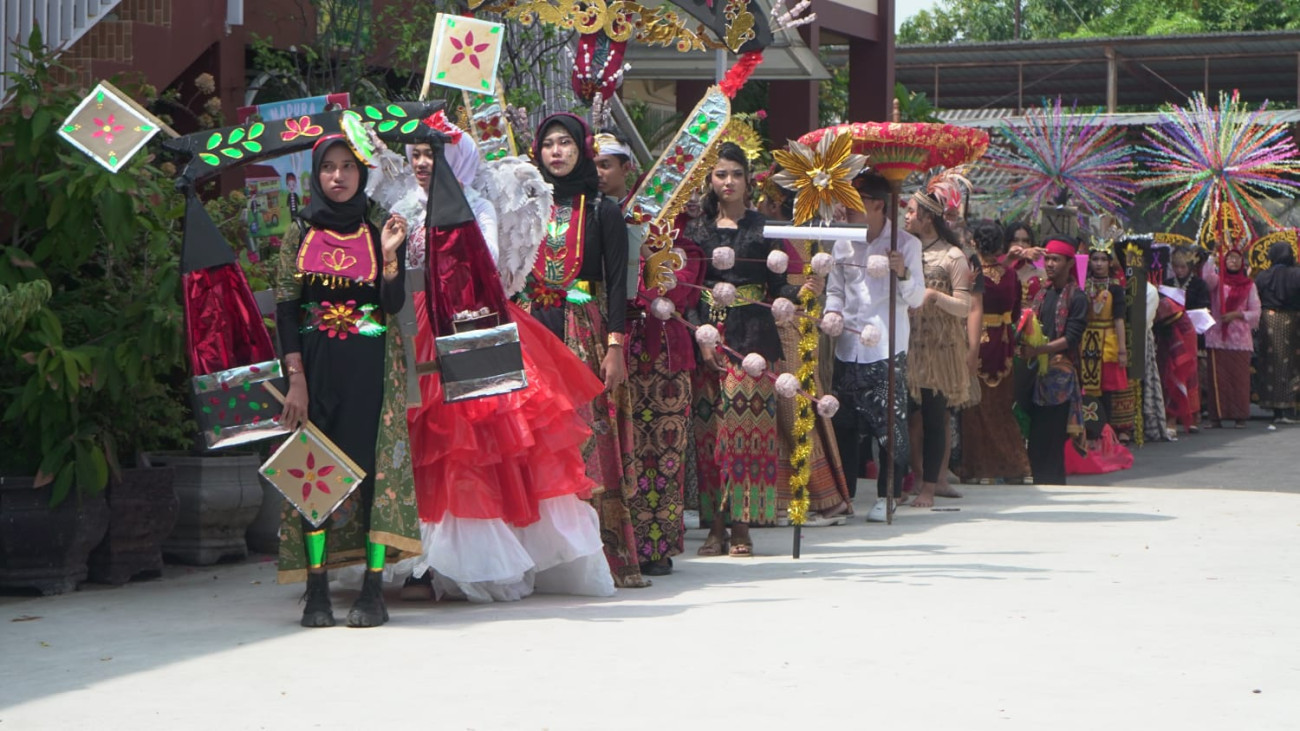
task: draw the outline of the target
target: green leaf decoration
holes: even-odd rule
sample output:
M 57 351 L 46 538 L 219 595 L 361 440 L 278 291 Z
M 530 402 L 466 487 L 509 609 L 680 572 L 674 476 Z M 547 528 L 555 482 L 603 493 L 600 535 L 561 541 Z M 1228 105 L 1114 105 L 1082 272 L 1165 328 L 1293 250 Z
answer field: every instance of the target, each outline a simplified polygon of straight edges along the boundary
M 447 26 L 450 28 L 456 28 L 456 22 L 454 18 L 448 17 L 446 20 Z
M 269 467 L 264 470 L 264 474 L 268 476 L 273 476 L 277 474 L 277 470 Z
M 485 90 L 489 90 L 491 87 L 489 83 L 486 79 L 480 79 L 480 84 Z
M 156 128 L 152 125 L 148 124 L 141 124 L 137 129 L 143 132 L 151 132 Z
M 400 129 L 401 133 L 406 134 L 411 134 L 417 129 L 420 123 L 419 120 L 413 119 L 403 124 Z
M 254 411 L 259 411 L 263 406 L 259 403 L 254 401 L 249 403 L 249 408 Z
M 210 406 L 205 406 L 200 410 L 205 414 L 211 414 L 212 410 Z
M 395 104 L 391 104 L 386 107 L 389 114 L 396 117 L 401 118 L 407 117 L 406 111 L 401 107 Z
M 222 428 L 220 425 L 214 425 L 213 428 L 213 433 L 217 435 L 220 435 Z
M 243 147 L 251 153 L 259 153 L 264 149 L 261 143 L 249 140 L 243 143 Z
M 228 407 L 231 408 L 235 408 L 237 405 L 237 400 L 233 397 L 229 399 L 228 403 Z
M 379 120 L 383 119 L 382 113 L 375 106 L 367 106 L 363 109 L 365 116 L 375 120 Z
M 260 122 L 256 122 L 249 129 L 248 135 L 249 139 L 257 139 L 262 135 L 266 128 L 264 124 Z
M 220 133 L 214 133 L 208 138 L 206 145 L 206 149 L 210 151 L 218 147 L 222 142 L 222 137 Z
M 116 166 L 118 163 L 118 156 L 114 153 L 110 153 L 108 160 L 111 166 Z
M 225 148 L 220 151 L 220 153 L 232 159 L 243 159 L 243 152 L 236 148 Z
M 249 382 L 245 382 L 242 386 L 242 390 L 246 392 L 250 391 L 253 385 Z
M 102 105 L 105 100 L 105 94 L 103 90 L 99 88 L 96 95 L 96 103 Z
M 209 153 L 200 153 L 199 157 L 202 161 L 210 166 L 218 166 L 221 162 L 220 158 L 216 155 Z
M 241 141 L 246 136 L 246 130 L 243 128 L 235 128 L 230 134 L 228 142 L 233 145 Z
M 308 442 L 307 435 L 305 432 L 299 435 L 299 439 L 300 443 L 305 444 Z
M 445 71 L 439 71 L 437 75 L 436 76 L 437 79 L 444 79 L 447 75 Z
M 498 34 L 502 31 L 500 26 L 496 26 L 492 28 L 491 28 L 489 32 L 491 34 Z
M 396 120 L 386 120 L 378 124 L 377 128 L 380 133 L 386 133 L 397 127 L 398 123 Z
M 65 133 L 70 133 L 76 132 L 78 128 L 76 124 L 70 124 L 63 127 L 62 130 Z

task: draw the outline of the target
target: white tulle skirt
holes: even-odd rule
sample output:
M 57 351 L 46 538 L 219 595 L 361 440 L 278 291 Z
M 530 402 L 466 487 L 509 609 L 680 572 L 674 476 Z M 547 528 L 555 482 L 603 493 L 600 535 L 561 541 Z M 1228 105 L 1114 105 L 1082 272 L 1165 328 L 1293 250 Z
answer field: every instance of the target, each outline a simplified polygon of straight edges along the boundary
M 611 596 L 616 592 L 603 550 L 596 511 L 574 495 L 565 495 L 540 501 L 538 522 L 518 529 L 499 519 L 465 519 L 447 513 L 439 523 L 421 523 L 423 554 L 385 567 L 385 581 L 394 583 L 432 571 L 435 596 L 439 599 L 462 599 L 479 603 L 517 601 L 535 592 L 603 597 Z M 350 567 L 336 573 L 338 584 L 359 587 L 364 568 Z

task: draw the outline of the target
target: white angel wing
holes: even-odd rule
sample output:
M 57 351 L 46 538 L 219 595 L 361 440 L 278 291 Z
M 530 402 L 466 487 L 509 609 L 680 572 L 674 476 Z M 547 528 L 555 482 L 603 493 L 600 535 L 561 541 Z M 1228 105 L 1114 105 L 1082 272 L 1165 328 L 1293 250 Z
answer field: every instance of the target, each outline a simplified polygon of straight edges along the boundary
M 498 247 L 497 266 L 507 296 L 512 296 L 523 290 L 528 275 L 532 270 L 550 218 L 553 205 L 553 192 L 534 165 L 522 157 L 505 157 L 481 165 L 473 185 L 474 190 L 495 205 L 498 221 Z

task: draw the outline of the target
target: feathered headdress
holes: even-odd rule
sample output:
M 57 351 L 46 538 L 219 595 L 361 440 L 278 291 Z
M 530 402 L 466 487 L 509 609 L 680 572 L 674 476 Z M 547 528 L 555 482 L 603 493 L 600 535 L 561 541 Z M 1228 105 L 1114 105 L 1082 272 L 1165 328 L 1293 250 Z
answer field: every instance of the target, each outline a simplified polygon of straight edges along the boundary
M 941 170 L 930 177 L 919 193 L 925 193 L 914 196 L 919 204 L 934 215 L 942 218 L 952 211 L 960 211 L 966 194 L 974 187 L 967 177 L 969 166 L 964 165 Z

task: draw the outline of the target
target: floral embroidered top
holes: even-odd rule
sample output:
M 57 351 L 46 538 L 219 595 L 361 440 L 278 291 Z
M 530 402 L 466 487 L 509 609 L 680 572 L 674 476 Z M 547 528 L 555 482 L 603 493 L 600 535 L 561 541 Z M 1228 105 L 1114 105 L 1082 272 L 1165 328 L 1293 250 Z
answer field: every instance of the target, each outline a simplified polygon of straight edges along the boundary
M 1252 331 L 1258 327 L 1262 311 L 1261 302 L 1254 282 L 1245 277 L 1238 278 L 1239 282 L 1236 286 L 1228 284 L 1225 277 L 1220 277 L 1213 255 L 1203 269 L 1203 279 L 1208 287 L 1210 310 L 1216 322 L 1205 334 L 1205 343 L 1207 348 L 1226 350 L 1253 351 L 1254 347 Z M 1226 323 L 1222 321 L 1225 305 L 1228 311 L 1241 311 L 1245 317 Z

